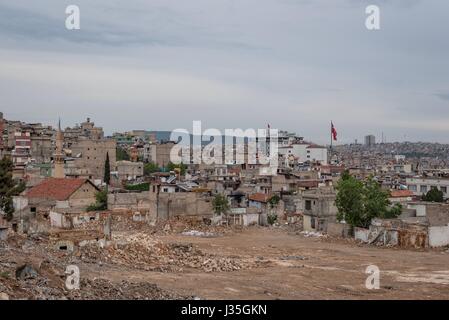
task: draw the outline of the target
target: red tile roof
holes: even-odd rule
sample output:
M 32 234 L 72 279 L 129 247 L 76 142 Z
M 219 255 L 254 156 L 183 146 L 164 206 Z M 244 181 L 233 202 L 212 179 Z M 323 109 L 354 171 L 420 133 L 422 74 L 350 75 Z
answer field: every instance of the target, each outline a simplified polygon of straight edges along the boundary
M 250 195 L 249 195 L 248 199 L 252 201 L 261 202 L 265 203 L 273 196 L 270 194 L 259 193 L 255 193 Z
M 413 196 L 413 192 L 410 190 L 391 190 L 390 193 L 391 197 L 395 198 L 406 197 L 411 197 Z
M 81 179 L 59 178 L 50 178 L 45 180 L 41 183 L 30 189 L 25 195 L 29 198 L 43 198 L 55 200 L 62 201 L 66 200 L 86 182 L 91 183 L 88 179 Z

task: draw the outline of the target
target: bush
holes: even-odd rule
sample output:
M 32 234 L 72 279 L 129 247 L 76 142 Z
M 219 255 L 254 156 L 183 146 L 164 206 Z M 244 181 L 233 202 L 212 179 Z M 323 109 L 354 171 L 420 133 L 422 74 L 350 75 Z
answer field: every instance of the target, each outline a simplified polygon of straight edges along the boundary
M 97 211 L 106 210 L 107 208 L 107 198 L 108 192 L 107 187 L 106 189 L 101 191 L 97 192 L 96 197 L 96 203 L 89 206 L 88 206 L 86 210 L 89 211 Z
M 126 185 L 125 188 L 126 190 L 133 191 L 149 191 L 150 185 L 151 184 L 147 182 L 145 183 L 138 184 L 132 185 Z
M 278 219 L 277 215 L 273 214 L 269 214 L 267 217 L 267 222 L 271 225 L 272 225 L 277 222 L 277 217 Z

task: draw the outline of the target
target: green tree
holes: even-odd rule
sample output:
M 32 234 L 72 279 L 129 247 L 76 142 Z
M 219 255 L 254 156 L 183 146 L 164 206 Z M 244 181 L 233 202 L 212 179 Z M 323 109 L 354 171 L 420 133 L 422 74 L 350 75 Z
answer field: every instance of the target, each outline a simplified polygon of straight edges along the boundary
M 159 172 L 160 170 L 159 166 L 156 164 L 152 162 L 151 162 L 144 164 L 144 174 L 147 176 L 151 175 L 152 173 Z
M 349 224 L 353 226 L 358 226 L 364 223 L 362 222 L 363 204 L 363 183 L 359 181 L 354 177 L 348 174 L 348 172 L 344 172 L 336 187 L 337 191 L 336 200 L 335 202 L 338 209 L 337 218 L 340 221 L 345 220 Z
M 130 159 L 129 154 L 123 148 L 119 147 L 117 147 L 116 150 L 116 157 L 117 161 L 125 161 L 123 160 L 129 161 Z
M 177 168 L 181 170 L 180 171 L 181 175 L 185 175 L 185 174 L 187 167 L 186 165 L 182 163 L 178 164 L 175 164 L 171 162 L 169 162 L 166 166 L 166 171 L 173 171 Z
M 107 184 L 105 185 L 109 185 L 110 181 L 110 165 L 109 154 L 107 151 L 106 158 L 104 168 L 104 182 Z
M 216 194 L 212 202 L 213 208 L 216 215 L 220 215 L 223 214 L 227 215 L 227 214 L 229 210 L 230 209 L 228 200 L 226 196 L 222 194 Z
M 13 164 L 9 157 L 4 157 L 0 162 L 0 209 L 5 216 L 8 221 L 9 221 L 13 218 L 13 214 L 14 210 L 12 197 L 17 191 L 16 184 L 12 178 Z
M 345 172 L 337 185 L 337 190 L 336 205 L 338 209 L 337 219 L 340 221 L 344 220 L 353 227 L 362 227 L 367 228 L 370 224 L 373 218 L 395 218 L 402 212 L 402 206 L 399 204 L 392 206 L 388 198 L 390 194 L 381 188 L 381 185 L 371 177 L 370 177 L 363 182 L 350 175 Z
M 268 203 L 269 202 L 271 208 L 272 208 L 276 207 L 279 203 L 280 201 L 280 197 L 278 195 L 274 195 L 269 199 Z
M 424 201 L 435 202 L 444 202 L 444 193 L 436 188 L 432 187 L 426 194 L 422 196 L 422 200 Z
M 96 196 L 96 203 L 91 205 L 87 208 L 87 211 L 97 211 L 106 210 L 107 208 L 107 204 L 108 188 L 106 187 L 105 189 L 100 191 L 96 193 L 95 198 Z

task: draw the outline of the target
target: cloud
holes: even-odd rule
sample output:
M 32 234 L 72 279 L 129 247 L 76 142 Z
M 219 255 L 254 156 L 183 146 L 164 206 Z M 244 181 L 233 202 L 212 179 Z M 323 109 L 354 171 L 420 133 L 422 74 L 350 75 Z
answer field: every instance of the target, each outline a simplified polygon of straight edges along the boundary
M 449 101 L 449 93 L 437 93 L 433 95 L 435 96 L 441 99 L 441 100 L 448 101 Z
M 328 124 L 331 119 L 339 126 L 339 136 L 348 141 L 363 137 L 367 132 L 384 132 L 392 139 L 402 139 L 405 130 L 409 139 L 448 141 L 449 128 L 442 126 L 441 117 L 447 115 L 447 93 L 437 91 L 448 86 L 449 78 L 449 43 L 441 40 L 447 36 L 449 2 L 434 0 L 420 1 L 290 0 L 194 0 L 188 1 L 166 0 L 135 0 L 129 3 L 117 0 L 77 0 L 81 13 L 81 31 L 69 31 L 64 28 L 65 7 L 73 1 L 43 0 L 36 2 L 17 0 L 0 6 L 0 108 L 8 118 L 22 118 L 28 121 L 54 122 L 60 115 L 68 125 L 80 121 L 88 115 L 109 132 L 139 128 L 170 130 L 177 127 L 189 127 L 192 120 L 201 120 L 209 127 L 262 127 L 269 121 L 272 126 L 293 131 L 319 143 L 328 143 Z M 382 30 L 377 32 L 367 31 L 364 25 L 365 15 L 364 8 L 369 1 L 381 6 Z

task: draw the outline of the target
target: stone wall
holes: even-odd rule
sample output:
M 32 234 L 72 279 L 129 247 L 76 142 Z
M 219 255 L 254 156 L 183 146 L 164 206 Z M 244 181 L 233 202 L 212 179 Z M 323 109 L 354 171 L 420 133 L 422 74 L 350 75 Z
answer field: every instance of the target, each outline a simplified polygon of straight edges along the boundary
M 108 210 L 127 209 L 133 211 L 146 212 L 150 211 L 152 205 L 150 201 L 150 193 L 147 191 L 143 192 L 123 193 L 116 193 L 108 194 Z
M 174 217 L 181 216 L 213 217 L 212 198 L 204 194 L 192 192 L 181 192 L 179 193 L 150 193 L 150 215 L 156 216 L 158 220 L 166 220 Z

